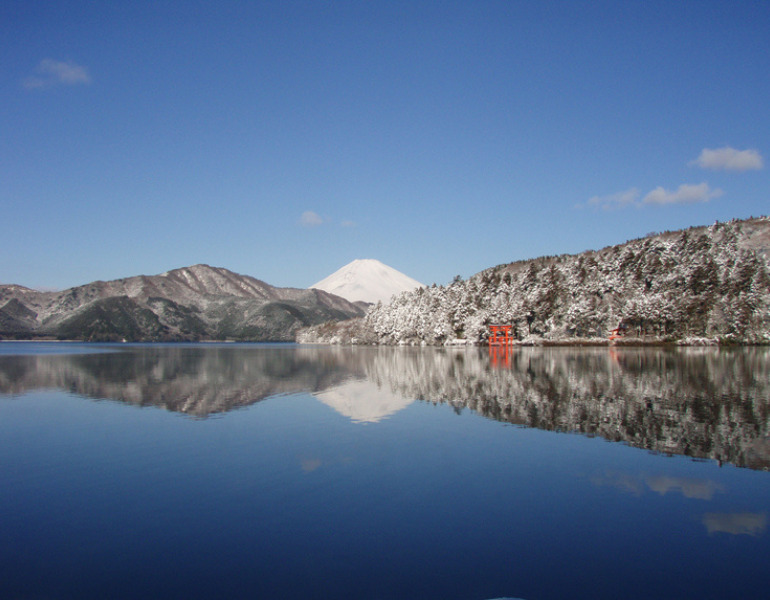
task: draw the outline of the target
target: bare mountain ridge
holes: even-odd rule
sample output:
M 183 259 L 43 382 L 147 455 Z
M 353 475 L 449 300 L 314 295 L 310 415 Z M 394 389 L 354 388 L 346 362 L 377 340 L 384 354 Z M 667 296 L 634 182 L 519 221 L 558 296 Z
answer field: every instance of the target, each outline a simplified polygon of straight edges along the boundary
M 297 328 L 330 320 L 361 316 L 362 310 L 346 300 L 323 291 L 275 287 L 255 278 L 208 265 L 195 265 L 152 276 L 137 276 L 109 281 L 98 281 L 59 292 L 41 292 L 15 285 L 0 285 L 0 336 L 13 338 L 48 337 L 94 340 L 170 340 L 231 339 L 257 341 L 292 341 Z

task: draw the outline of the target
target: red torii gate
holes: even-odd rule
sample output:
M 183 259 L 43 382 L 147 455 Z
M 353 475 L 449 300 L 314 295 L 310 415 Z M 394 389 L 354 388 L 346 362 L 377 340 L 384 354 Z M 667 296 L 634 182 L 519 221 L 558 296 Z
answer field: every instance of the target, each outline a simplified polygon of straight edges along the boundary
M 491 335 L 489 338 L 489 346 L 507 346 L 512 345 L 513 339 L 511 336 L 512 325 L 497 325 L 489 325 Z
M 511 336 L 512 325 L 501 325 L 489 325 L 490 333 L 490 337 L 488 338 L 490 358 L 493 366 L 498 367 L 502 366 L 506 367 L 510 366 L 510 357 L 512 350 L 513 339 Z

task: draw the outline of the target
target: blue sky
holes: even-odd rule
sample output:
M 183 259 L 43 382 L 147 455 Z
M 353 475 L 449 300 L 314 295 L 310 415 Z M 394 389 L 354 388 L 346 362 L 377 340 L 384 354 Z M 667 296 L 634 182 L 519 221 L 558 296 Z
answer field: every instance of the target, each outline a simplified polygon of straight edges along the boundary
M 658 231 L 768 214 L 770 182 L 770 2 L 725 1 L 349 2 L 12 2 L 0 0 L 0 282 L 52 289 L 206 263 L 251 275 L 277 286 L 307 287 L 355 258 L 375 258 L 425 283 L 444 283 L 508 261 L 603 247 Z

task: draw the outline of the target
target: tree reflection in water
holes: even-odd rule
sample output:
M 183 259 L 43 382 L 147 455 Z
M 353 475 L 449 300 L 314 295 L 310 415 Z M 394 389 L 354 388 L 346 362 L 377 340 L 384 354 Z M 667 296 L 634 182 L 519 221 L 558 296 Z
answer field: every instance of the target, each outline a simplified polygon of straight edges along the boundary
M 376 422 L 406 407 L 414 400 L 452 405 L 456 410 L 468 408 L 488 418 L 523 426 L 597 436 L 658 452 L 712 459 L 754 469 L 770 470 L 770 349 L 759 347 L 728 349 L 702 348 L 514 348 L 494 356 L 482 349 L 455 349 L 364 347 L 312 347 L 285 345 L 163 345 L 155 346 L 118 346 L 115 351 L 90 354 L 36 354 L 0 356 L 0 393 L 15 395 L 42 388 L 58 388 L 92 399 L 110 399 L 140 406 L 155 406 L 201 418 L 241 408 L 278 395 L 309 392 L 356 422 Z

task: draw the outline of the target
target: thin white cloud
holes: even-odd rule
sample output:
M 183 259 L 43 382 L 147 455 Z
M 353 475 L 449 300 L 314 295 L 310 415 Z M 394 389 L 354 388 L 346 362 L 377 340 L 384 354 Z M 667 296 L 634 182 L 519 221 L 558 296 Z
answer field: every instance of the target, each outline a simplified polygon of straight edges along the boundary
M 642 200 L 642 204 L 655 204 L 659 205 L 680 204 L 686 204 L 706 202 L 723 194 L 722 189 L 710 189 L 709 185 L 705 182 L 697 185 L 683 184 L 675 191 L 670 191 L 666 190 L 662 187 L 657 187 L 646 195 Z
M 688 163 L 692 166 L 697 166 L 704 169 L 717 170 L 739 171 L 758 170 L 763 168 L 763 158 L 756 149 L 739 150 L 727 146 L 722 148 L 712 149 L 704 148 L 697 159 Z
M 313 211 L 306 211 L 301 214 L 300 220 L 300 224 L 305 227 L 316 227 L 321 225 L 325 222 L 322 217 Z
M 625 191 L 603 196 L 593 196 L 584 204 L 578 204 L 578 209 L 586 206 L 606 210 L 619 209 L 631 206 L 638 207 L 646 205 L 658 205 L 687 204 L 705 202 L 722 195 L 723 191 L 718 188 L 712 190 L 706 182 L 698 184 L 682 184 L 674 191 L 667 190 L 660 186 L 652 190 L 642 197 L 640 191 L 636 188 L 631 188 Z
M 639 190 L 635 188 L 620 192 L 604 196 L 595 196 L 589 199 L 587 203 L 588 206 L 609 210 L 615 208 L 621 208 L 633 205 L 638 205 L 638 201 L 640 194 Z
M 309 210 L 302 213 L 299 219 L 299 224 L 304 227 L 310 228 L 319 227 L 325 225 L 332 224 L 335 222 L 329 217 L 324 217 L 313 211 Z M 344 220 L 339 222 L 339 226 L 345 228 L 352 228 L 357 227 L 357 223 L 351 220 Z
M 24 87 L 28 89 L 36 89 L 47 88 L 59 85 L 70 85 L 91 84 L 91 78 L 87 68 L 70 61 L 58 61 L 50 59 L 43 59 L 35 69 L 35 75 L 26 78 L 23 83 Z

